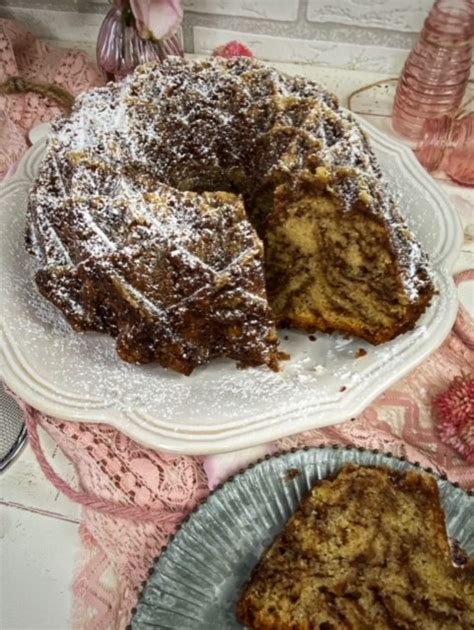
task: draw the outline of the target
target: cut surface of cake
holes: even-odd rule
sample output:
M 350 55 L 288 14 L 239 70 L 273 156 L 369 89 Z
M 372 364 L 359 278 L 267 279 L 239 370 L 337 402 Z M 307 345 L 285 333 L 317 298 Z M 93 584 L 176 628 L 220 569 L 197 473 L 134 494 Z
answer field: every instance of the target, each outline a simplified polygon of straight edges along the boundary
M 413 327 L 434 293 L 425 254 L 403 220 L 366 137 L 352 116 L 338 107 L 337 99 L 312 81 L 299 77 L 289 77 L 251 58 L 240 58 L 188 62 L 178 58 L 141 66 L 121 83 L 91 90 L 79 98 L 69 118 L 54 122 L 37 179 L 29 196 L 26 245 L 41 263 L 36 280 L 43 295 L 59 307 L 76 329 L 104 331 L 118 338 L 118 352 L 123 359 L 139 363 L 154 360 L 185 373 L 219 355 L 234 358 L 241 366 L 277 365 L 275 324 L 310 331 L 335 331 L 358 335 L 375 344 L 386 341 Z M 191 205 L 190 226 L 196 213 L 214 211 L 213 230 L 234 230 L 236 220 L 247 236 L 234 240 L 232 233 L 215 235 L 223 270 L 226 261 L 240 256 L 244 265 L 232 265 L 232 290 L 247 297 L 226 303 L 228 322 L 219 335 L 214 312 L 222 312 L 222 291 L 210 290 L 202 300 L 188 341 L 174 342 L 183 335 L 184 320 L 175 322 L 176 303 L 169 303 L 169 285 L 173 278 L 175 295 L 185 295 L 192 275 L 196 272 L 195 284 L 201 286 L 203 265 L 208 265 L 209 251 L 181 275 L 166 257 L 158 274 L 158 251 L 152 264 L 148 234 L 123 220 L 135 194 L 163 216 L 173 209 Z M 120 264 L 133 279 L 134 299 L 119 290 L 105 270 L 104 255 L 110 262 L 108 269 Z M 150 298 L 155 307 L 175 309 L 162 317 L 172 322 L 166 335 L 143 304 Z M 144 234 L 143 254 L 132 256 L 127 238 Z M 177 224 L 188 237 L 190 229 L 182 215 Z M 161 241 L 160 253 L 169 247 Z M 168 238 L 177 240 L 176 230 Z
M 467 630 L 474 627 L 474 565 L 472 561 L 462 568 L 453 566 L 436 480 L 431 476 L 416 472 L 401 473 L 387 468 L 360 467 L 348 465 L 335 478 L 322 481 L 314 486 L 257 566 L 240 600 L 237 613 L 239 621 L 254 630 L 353 630 L 366 629 L 377 630 L 394 629 Z

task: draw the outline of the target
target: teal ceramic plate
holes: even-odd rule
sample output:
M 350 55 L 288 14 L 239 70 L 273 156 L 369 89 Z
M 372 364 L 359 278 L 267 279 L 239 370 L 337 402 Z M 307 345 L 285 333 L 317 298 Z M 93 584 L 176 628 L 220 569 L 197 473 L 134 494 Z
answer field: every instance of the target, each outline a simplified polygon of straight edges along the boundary
M 209 497 L 179 530 L 157 562 L 141 595 L 131 623 L 132 630 L 142 630 L 147 628 L 209 630 L 233 630 L 243 627 L 235 619 L 234 611 L 241 590 L 262 554 L 282 528 L 303 497 L 315 482 L 334 474 L 346 463 L 376 466 L 384 465 L 401 471 L 420 468 L 401 459 L 375 452 L 350 448 L 327 447 L 303 450 L 274 456 L 249 468 L 226 483 Z M 437 477 L 440 494 L 446 517 L 448 533 L 470 555 L 474 555 L 474 497 L 443 478 Z M 293 469 L 297 469 L 301 474 L 288 474 Z

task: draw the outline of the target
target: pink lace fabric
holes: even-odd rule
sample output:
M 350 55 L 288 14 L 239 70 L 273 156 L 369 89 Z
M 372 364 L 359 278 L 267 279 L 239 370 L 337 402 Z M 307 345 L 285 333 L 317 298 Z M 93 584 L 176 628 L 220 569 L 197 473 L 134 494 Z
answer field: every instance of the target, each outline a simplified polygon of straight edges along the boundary
M 84 509 L 80 531 L 85 553 L 73 585 L 74 599 L 73 622 L 75 628 L 85 629 L 124 628 L 127 624 L 141 585 L 159 552 L 179 523 L 208 493 L 206 478 L 199 458 L 177 456 L 159 453 L 141 446 L 114 429 L 102 424 L 82 424 L 60 421 L 44 415 L 24 405 L 25 413 L 33 417 L 52 436 L 63 451 L 76 464 L 79 486 L 83 494 L 102 498 L 104 503 L 128 505 L 133 511 L 135 507 L 159 509 L 166 517 L 160 523 L 136 520 L 118 519 L 89 508 Z M 107 573 L 112 579 L 113 589 L 103 580 Z
M 162 510 L 164 518 L 160 523 L 114 517 L 85 507 L 81 529 L 84 551 L 81 566 L 74 582 L 74 628 L 81 629 L 125 628 L 139 592 L 150 568 L 171 534 L 191 509 L 209 493 L 201 458 L 158 453 L 136 443 L 116 430 L 101 424 L 82 424 L 61 421 L 41 414 L 23 403 L 26 414 L 48 432 L 76 466 L 79 486 L 83 496 L 102 498 L 105 504 L 128 505 L 135 515 L 137 507 Z M 384 393 L 358 417 L 335 426 L 306 432 L 280 440 L 274 446 L 275 450 L 324 444 L 352 445 L 392 453 L 447 475 L 449 479 L 468 489 L 474 488 L 474 467 L 469 465 L 439 439 L 433 414 L 433 401 L 437 394 L 447 388 L 455 376 L 470 373 L 474 364 L 473 325 L 464 313 L 442 347 L 406 378 Z M 460 325 L 462 337 L 472 339 L 470 348 L 456 331 Z M 106 575 L 113 580 L 114 587 L 107 586 Z
M 159 453 L 140 445 L 116 430 L 102 424 L 82 424 L 62 421 L 42 414 L 22 402 L 30 432 L 30 441 L 47 476 L 57 487 L 85 505 L 80 530 L 83 547 L 81 564 L 72 586 L 74 594 L 73 627 L 83 630 L 123 629 L 127 624 L 138 594 L 150 568 L 171 534 L 193 507 L 208 495 L 208 485 L 201 458 Z M 472 372 L 474 361 L 474 325 L 468 314 L 461 310 L 453 330 L 441 348 L 406 378 L 384 393 L 361 416 L 332 427 L 310 431 L 280 440 L 272 446 L 277 450 L 324 444 L 347 444 L 394 453 L 443 473 L 466 488 L 474 488 L 474 468 L 459 458 L 455 451 L 440 441 L 432 408 L 434 397 L 447 387 L 455 376 Z M 76 93 L 100 80 L 81 52 L 56 51 L 36 40 L 20 26 L 7 20 L 0 21 L 0 76 L 24 72 L 36 80 L 54 80 Z M 59 111 L 40 97 L 23 95 L 18 97 L 0 97 L 0 102 L 7 114 L 0 127 L 0 172 L 4 172 L 26 148 L 25 133 L 32 125 L 56 115 Z M 58 479 L 50 468 L 36 435 L 37 426 L 48 432 L 67 456 L 74 462 L 77 472 L 77 489 L 72 489 Z M 463 280 L 473 278 L 474 271 L 463 274 Z
M 98 71 L 89 60 L 85 52 L 71 49 L 55 48 L 38 39 L 23 26 L 12 20 L 0 18 L 0 83 L 4 82 L 8 77 L 17 76 L 39 83 L 56 83 L 76 96 L 87 87 L 103 83 Z M 49 121 L 63 112 L 56 103 L 45 97 L 34 93 L 26 94 L 0 95 L 0 181 L 6 175 L 28 147 L 27 134 L 30 129 L 41 122 Z

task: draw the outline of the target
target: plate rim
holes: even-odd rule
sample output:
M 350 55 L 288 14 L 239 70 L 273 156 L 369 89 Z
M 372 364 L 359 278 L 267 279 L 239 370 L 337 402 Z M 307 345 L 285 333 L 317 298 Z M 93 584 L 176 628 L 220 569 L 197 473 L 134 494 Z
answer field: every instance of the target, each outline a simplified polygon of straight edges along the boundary
M 164 429 L 160 425 L 150 429 L 143 424 L 134 422 L 134 416 L 143 419 L 149 417 L 139 411 L 128 412 L 115 409 L 112 404 L 97 406 L 84 400 L 73 406 L 68 406 L 64 398 L 58 403 L 45 399 L 43 395 L 37 393 L 23 376 L 21 370 L 13 370 L 11 362 L 5 361 L 8 349 L 8 342 L 0 321 L 0 368 L 7 367 L 1 374 L 6 384 L 26 402 L 42 412 L 57 418 L 71 421 L 97 423 L 107 423 L 142 445 L 173 453 L 184 455 L 200 455 L 229 452 L 277 440 L 287 436 L 317 428 L 336 425 L 360 414 L 379 396 L 396 382 L 405 376 L 435 351 L 444 341 L 451 330 L 457 311 L 457 298 L 442 321 L 443 331 L 434 347 L 426 347 L 405 361 L 403 373 L 399 371 L 391 372 L 389 376 L 371 383 L 370 394 L 364 397 L 356 390 L 349 391 L 345 402 L 346 408 L 351 401 L 350 411 L 341 412 L 334 409 L 335 402 L 330 403 L 332 410 L 322 410 L 309 405 L 301 409 L 295 406 L 294 410 L 276 413 L 267 413 L 264 419 L 265 425 L 250 428 L 250 420 L 245 423 L 234 421 L 239 427 L 235 432 L 227 428 L 224 435 L 216 423 L 199 429 L 199 435 L 187 434 L 181 435 L 182 429 Z M 337 412 L 338 416 L 321 425 L 315 423 L 315 419 L 321 414 L 334 416 Z M 289 431 L 284 427 L 294 421 L 299 422 L 296 430 Z M 234 440 L 238 440 L 237 447 Z
M 356 394 L 349 392 L 345 397 L 342 411 L 340 400 L 331 403 L 331 408 L 322 411 L 311 405 L 301 408 L 296 405 L 291 411 L 267 414 L 260 421 L 263 425 L 247 430 L 250 421 L 258 417 L 248 418 L 248 422 L 239 421 L 240 429 L 235 430 L 227 424 L 221 427 L 218 422 L 190 431 L 183 422 L 179 424 L 177 430 L 170 430 L 165 422 L 154 416 L 155 425 L 150 428 L 151 416 L 137 409 L 123 410 L 99 400 L 88 400 L 84 397 L 74 397 L 62 391 L 58 402 L 47 398 L 32 378 L 26 378 L 18 358 L 8 358 L 8 353 L 20 352 L 13 340 L 9 340 L 4 326 L 0 321 L 0 370 L 5 383 L 29 404 L 44 413 L 67 420 L 96 423 L 104 421 L 142 444 L 173 453 L 194 454 L 218 453 L 247 447 L 310 429 L 320 425 L 314 421 L 323 413 L 330 419 L 321 426 L 332 426 L 361 413 L 379 395 L 417 366 L 440 346 L 449 334 L 457 312 L 457 297 L 450 269 L 457 258 L 463 242 L 463 233 L 460 219 L 446 194 L 423 169 L 409 147 L 388 136 L 363 119 L 355 115 L 364 130 L 379 143 L 387 147 L 406 165 L 412 177 L 418 176 L 431 195 L 441 200 L 443 211 L 439 213 L 449 224 L 450 240 L 446 239 L 439 253 L 441 258 L 433 262 L 433 274 L 441 279 L 453 295 L 442 323 L 438 326 L 435 343 L 410 356 L 395 372 L 371 383 L 370 393 L 361 394 L 360 388 Z M 30 148 L 21 159 L 15 174 L 0 186 L 0 198 L 8 191 L 31 184 L 35 162 L 44 149 L 47 138 L 43 138 Z M 297 420 L 298 427 L 293 426 L 293 420 Z M 13 346 L 10 350 L 7 343 Z
M 449 484 L 469 497 L 474 497 L 474 490 L 463 489 L 458 482 L 451 481 L 446 473 L 439 473 L 432 468 L 423 466 L 417 461 L 412 461 L 403 455 L 399 456 L 394 454 L 390 451 L 386 452 L 382 450 L 328 442 L 315 446 L 293 447 L 260 457 L 231 475 L 221 482 L 207 494 L 205 498 L 197 502 L 193 509 L 187 514 L 170 535 L 166 544 L 162 545 L 160 549 L 160 555 L 154 557 L 150 566 L 147 571 L 147 576 L 142 583 L 135 605 L 131 609 L 129 623 L 125 630 L 134 630 L 133 623 L 138 607 L 142 600 L 149 581 L 157 570 L 160 561 L 168 551 L 170 546 L 174 543 L 175 538 L 199 512 L 201 509 L 205 509 L 211 497 L 220 492 L 229 484 L 233 483 L 237 479 L 263 463 L 270 460 L 311 451 L 331 450 L 335 451 L 339 450 L 370 453 L 384 456 L 390 459 L 401 461 L 434 477 L 436 481 L 441 480 Z

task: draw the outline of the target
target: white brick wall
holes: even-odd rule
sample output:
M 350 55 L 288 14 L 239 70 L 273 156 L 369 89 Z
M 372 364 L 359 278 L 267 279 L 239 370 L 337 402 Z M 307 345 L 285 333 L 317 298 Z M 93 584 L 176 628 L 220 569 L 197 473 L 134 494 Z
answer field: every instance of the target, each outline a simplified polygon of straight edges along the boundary
M 356 26 L 381 28 L 406 32 L 420 31 L 425 18 L 433 4 L 434 0 L 308 0 L 307 16 L 309 21 L 320 22 L 332 22 Z
M 31 31 L 36 35 L 42 38 L 50 40 L 60 40 L 64 38 L 66 33 L 68 39 L 78 42 L 90 42 L 96 40 L 98 31 L 103 20 L 104 15 L 101 13 L 85 13 L 74 11 L 62 11 L 42 9 L 32 9 L 21 7 L 5 11 L 6 17 L 12 17 L 27 24 Z M 0 17 L 2 17 L 2 12 L 0 7 Z
M 327 66 L 383 72 L 391 75 L 399 72 L 408 53 L 414 44 L 422 24 L 434 0 L 183 0 L 185 51 L 205 53 L 230 39 L 239 39 L 248 44 L 260 58 L 274 61 L 312 63 Z M 35 34 L 48 40 L 84 42 L 91 51 L 97 38 L 98 29 L 109 6 L 109 0 L 0 0 L 0 16 L 13 17 L 26 23 Z
M 206 0 L 184 0 L 183 5 L 184 9 L 188 11 L 221 15 L 238 16 L 259 19 L 282 21 L 292 21 L 297 20 L 299 0 Z
M 337 67 L 378 72 L 384 72 L 391 75 L 396 74 L 401 70 L 407 54 L 406 50 L 358 45 L 336 42 L 329 42 L 287 38 L 259 34 L 213 29 L 199 26 L 194 28 L 194 44 L 196 53 L 206 54 L 211 52 L 214 48 L 231 40 L 236 39 L 248 45 L 258 58 L 270 61 L 290 61 L 296 63 L 314 63 L 320 66 L 329 67 Z

